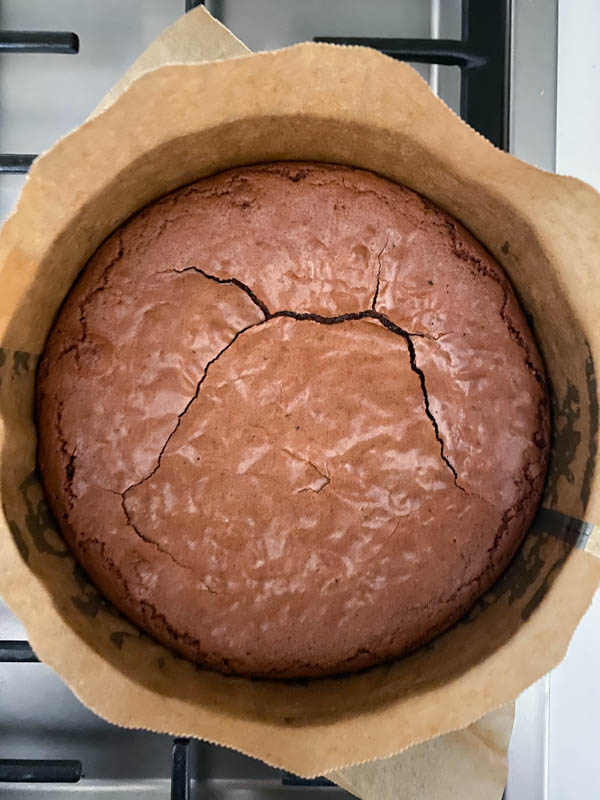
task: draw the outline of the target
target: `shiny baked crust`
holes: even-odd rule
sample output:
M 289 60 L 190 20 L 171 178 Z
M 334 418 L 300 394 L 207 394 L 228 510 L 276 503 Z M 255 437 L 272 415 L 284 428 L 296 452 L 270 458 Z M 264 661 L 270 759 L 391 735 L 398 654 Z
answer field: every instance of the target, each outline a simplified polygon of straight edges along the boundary
M 102 244 L 71 291 L 49 337 L 38 375 L 39 460 L 48 500 L 69 545 L 94 582 L 130 618 L 161 641 L 204 666 L 238 674 L 289 678 L 353 671 L 399 656 L 452 624 L 491 585 L 516 551 L 540 500 L 548 448 L 548 404 L 542 365 L 526 320 L 499 265 L 461 225 L 415 193 L 365 171 L 323 164 L 278 163 L 232 170 L 178 190 L 138 213 Z

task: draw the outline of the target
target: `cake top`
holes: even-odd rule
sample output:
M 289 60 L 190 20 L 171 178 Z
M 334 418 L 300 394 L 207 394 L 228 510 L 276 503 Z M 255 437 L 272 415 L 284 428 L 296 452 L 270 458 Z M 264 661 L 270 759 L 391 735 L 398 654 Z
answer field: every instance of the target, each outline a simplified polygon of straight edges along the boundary
M 181 189 L 147 207 L 111 236 L 94 256 L 68 298 L 48 341 L 39 379 L 40 460 L 49 500 L 69 543 L 92 577 L 118 606 L 156 636 L 202 664 L 237 673 L 288 677 L 354 670 L 397 655 L 448 625 L 491 583 L 515 550 L 539 501 L 547 452 L 548 416 L 543 370 L 533 339 L 505 275 L 491 256 L 461 225 L 415 193 L 362 170 L 323 164 L 281 163 L 235 169 Z

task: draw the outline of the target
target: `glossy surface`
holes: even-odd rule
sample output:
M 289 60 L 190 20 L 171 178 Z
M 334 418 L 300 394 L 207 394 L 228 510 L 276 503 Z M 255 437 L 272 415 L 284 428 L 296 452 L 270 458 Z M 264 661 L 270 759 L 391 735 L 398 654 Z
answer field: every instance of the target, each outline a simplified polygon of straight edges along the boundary
M 283 164 L 235 170 L 178 191 L 140 213 L 105 243 L 75 286 L 51 336 L 40 373 L 40 460 L 50 501 L 67 539 L 85 568 L 115 604 L 159 638 L 202 664 L 237 673 L 289 677 L 353 670 L 393 658 L 451 624 L 493 581 L 515 550 L 538 503 L 544 473 L 548 419 L 543 374 L 535 346 L 506 279 L 489 255 L 455 222 L 410 191 L 363 171 L 323 165 Z

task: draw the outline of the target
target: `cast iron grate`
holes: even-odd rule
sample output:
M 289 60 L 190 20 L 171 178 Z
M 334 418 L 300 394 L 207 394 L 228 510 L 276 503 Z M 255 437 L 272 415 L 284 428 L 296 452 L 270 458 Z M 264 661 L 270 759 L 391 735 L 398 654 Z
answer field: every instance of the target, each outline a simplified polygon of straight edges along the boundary
M 466 122 L 501 149 L 509 150 L 509 123 L 510 0 L 462 0 L 462 36 L 461 40 L 346 37 L 316 36 L 314 41 L 371 47 L 399 60 L 423 63 L 456 66 L 461 69 L 461 115 Z M 69 32 L 32 32 L 0 31 L 0 53 L 43 53 L 76 54 L 79 50 L 79 40 L 76 34 Z M 26 173 L 35 157 L 31 154 L 0 154 L 0 173 Z M 204 4 L 204 0 L 185 0 L 185 11 Z
M 11 53 L 69 54 L 74 55 L 79 52 L 79 37 L 73 32 L 21 31 L 0 31 L 0 54 Z M 26 173 L 36 156 L 32 154 L 0 154 L 0 173 Z
M 314 41 L 371 47 L 399 60 L 421 63 L 455 66 L 461 68 L 461 117 L 472 127 L 501 149 L 509 150 L 509 81 L 510 49 L 510 0 L 462 0 L 462 40 L 342 37 L 318 36 Z
M 27 783 L 76 783 L 83 777 L 83 766 L 80 760 L 20 759 L 0 759 L 0 782 Z M 173 739 L 171 754 L 171 800 L 189 800 L 191 787 L 189 746 L 190 738 L 177 737 Z M 39 661 L 28 642 L 21 640 L 0 640 L 0 663 L 35 663 Z M 287 772 L 282 772 L 281 779 L 282 786 L 299 787 L 328 787 L 339 788 L 334 784 L 323 777 L 310 780 L 304 779 Z

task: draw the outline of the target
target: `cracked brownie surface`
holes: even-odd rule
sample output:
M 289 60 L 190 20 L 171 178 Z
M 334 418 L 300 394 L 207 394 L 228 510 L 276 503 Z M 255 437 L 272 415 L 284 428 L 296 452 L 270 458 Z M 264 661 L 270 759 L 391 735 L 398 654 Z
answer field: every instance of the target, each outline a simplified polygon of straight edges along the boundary
M 39 460 L 47 496 L 67 542 L 94 582 L 125 614 L 158 639 L 202 665 L 228 673 L 287 678 L 354 671 L 396 657 L 426 641 L 458 619 L 502 572 L 525 534 L 541 497 L 548 450 L 548 407 L 543 368 L 527 323 L 501 267 L 460 224 L 412 191 L 362 170 L 325 164 L 277 163 L 231 170 L 176 191 L 144 209 L 111 235 L 89 262 L 66 299 L 47 342 L 38 377 Z

